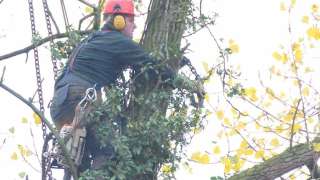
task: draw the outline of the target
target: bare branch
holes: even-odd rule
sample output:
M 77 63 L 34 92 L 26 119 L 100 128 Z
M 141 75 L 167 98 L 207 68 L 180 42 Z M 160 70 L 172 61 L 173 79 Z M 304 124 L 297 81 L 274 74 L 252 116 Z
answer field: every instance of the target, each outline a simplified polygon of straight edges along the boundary
M 41 119 L 47 126 L 57 139 L 59 144 L 62 148 L 62 151 L 65 156 L 67 163 L 71 168 L 71 171 L 75 179 L 78 179 L 75 166 L 73 161 L 72 161 L 68 152 L 65 146 L 63 141 L 60 137 L 59 134 L 50 122 L 46 119 L 41 111 L 34 106 L 31 102 L 27 100 L 19 94 L 1 82 L 0 85 L 1 89 L 2 88 L 17 98 L 32 109 Z
M 58 34 L 60 34 L 60 31 L 58 26 L 48 6 L 48 12 L 51 19 L 55 27 Z
M 291 128 L 291 131 L 290 144 L 289 148 L 292 149 L 292 144 L 294 133 L 295 135 L 294 129 L 296 117 L 299 107 L 301 100 L 300 98 L 299 100 L 296 107 L 293 117 Z
M 81 26 L 84 20 L 88 19 L 90 17 L 95 15 L 94 11 L 93 13 L 91 13 L 87 15 L 80 19 L 78 28 L 79 32 L 81 30 Z
M 67 36 L 70 34 L 66 33 L 60 33 L 56 34 L 55 34 L 42 39 L 38 42 L 30 45 L 24 48 L 7 54 L 3 55 L 0 56 L 0 61 L 12 57 L 19 55 L 23 53 L 26 53 L 33 49 L 33 48 L 38 47 L 42 45 L 47 42 L 49 42 L 51 38 L 53 39 L 57 39 L 69 37 Z M 88 30 L 84 31 L 78 31 L 81 35 L 88 34 L 92 32 L 92 30 Z
M 92 4 L 84 0 L 79 0 L 79 1 L 88 6 L 94 9 L 96 8 L 95 5 Z
M 6 70 L 6 66 L 4 66 L 3 69 L 1 79 L 0 78 L 0 83 L 2 83 L 4 79 L 4 75 Z
M 0 0 L 0 5 L 3 1 L 5 0 Z

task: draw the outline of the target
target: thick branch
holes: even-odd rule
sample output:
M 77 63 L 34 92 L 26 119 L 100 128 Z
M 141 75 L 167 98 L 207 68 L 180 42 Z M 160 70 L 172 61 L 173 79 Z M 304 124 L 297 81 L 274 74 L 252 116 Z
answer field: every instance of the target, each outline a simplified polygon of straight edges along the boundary
M 0 56 L 0 61 L 3 60 L 16 56 L 21 54 L 26 53 L 33 49 L 33 48 L 38 47 L 50 41 L 51 37 L 52 39 L 56 39 L 65 38 L 69 36 L 69 34 L 67 33 L 57 33 L 59 34 L 55 34 L 42 39 L 38 42 L 30 45 L 22 49 L 3 55 Z M 88 31 L 78 31 L 81 35 L 88 34 L 92 32 L 91 30 L 86 30 Z
M 303 166 L 306 165 L 312 164 L 316 156 L 318 158 L 320 154 L 316 152 L 307 144 L 300 144 L 295 146 L 290 150 L 290 148 L 278 155 L 264 162 L 233 176 L 228 179 L 231 180 L 267 180 L 274 179 L 290 171 Z M 318 136 L 312 143 L 320 143 L 320 138 Z

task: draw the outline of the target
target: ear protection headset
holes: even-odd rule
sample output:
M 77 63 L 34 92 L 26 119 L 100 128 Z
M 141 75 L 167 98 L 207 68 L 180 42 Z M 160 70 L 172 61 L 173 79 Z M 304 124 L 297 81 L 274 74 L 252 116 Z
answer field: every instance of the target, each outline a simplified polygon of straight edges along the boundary
M 126 24 L 125 17 L 123 15 L 119 14 L 116 13 L 119 12 L 120 12 L 121 8 L 121 6 L 117 4 L 113 7 L 114 14 L 113 19 L 113 25 L 115 29 L 119 31 L 123 30 L 126 26 Z

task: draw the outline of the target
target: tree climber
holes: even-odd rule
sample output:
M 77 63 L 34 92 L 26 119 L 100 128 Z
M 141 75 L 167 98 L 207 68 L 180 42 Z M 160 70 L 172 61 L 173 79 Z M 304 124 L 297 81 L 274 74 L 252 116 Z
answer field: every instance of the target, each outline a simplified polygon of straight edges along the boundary
M 75 113 L 75 109 L 84 96 L 87 89 L 94 86 L 98 95 L 98 101 L 101 101 L 101 88 L 114 83 L 123 70 L 129 67 L 137 69 L 147 64 L 155 64 L 156 61 L 145 51 L 132 40 L 133 32 L 135 28 L 134 17 L 134 5 L 132 0 L 108 0 L 104 8 L 104 25 L 100 31 L 95 32 L 90 35 L 73 51 L 65 68 L 55 83 L 53 100 L 50 108 L 50 112 L 54 123 L 59 131 L 65 125 L 70 125 L 74 119 Z M 164 68 L 161 78 L 172 78 L 174 73 L 170 68 Z M 150 74 L 155 74 L 155 71 Z

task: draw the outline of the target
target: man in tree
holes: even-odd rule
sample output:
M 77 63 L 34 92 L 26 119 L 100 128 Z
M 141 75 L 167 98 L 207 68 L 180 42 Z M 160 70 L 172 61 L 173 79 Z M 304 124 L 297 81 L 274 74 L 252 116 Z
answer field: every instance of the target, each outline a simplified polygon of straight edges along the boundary
M 70 125 L 74 119 L 75 113 L 75 109 L 84 96 L 87 89 L 94 86 L 98 95 L 98 99 L 101 99 L 101 95 L 100 88 L 114 83 L 123 70 L 129 67 L 137 69 L 147 64 L 155 64 L 155 60 L 132 40 L 133 32 L 135 28 L 134 17 L 134 6 L 132 0 L 107 0 L 104 10 L 104 19 L 105 23 L 101 31 L 93 33 L 87 38 L 73 51 L 63 72 L 57 80 L 55 84 L 54 95 L 50 110 L 53 121 L 59 130 L 65 125 Z M 161 78 L 169 79 L 173 77 L 173 72 L 168 68 L 164 68 L 162 72 Z M 157 72 L 152 70 L 147 73 L 155 78 Z
M 95 32 L 82 42 L 80 46 L 73 52 L 62 74 L 55 83 L 55 91 L 51 108 L 51 116 L 57 128 L 60 129 L 65 124 L 70 124 L 74 116 L 74 109 L 84 95 L 86 89 L 95 85 L 98 92 L 99 92 L 101 87 L 112 84 L 123 70 L 129 66 L 136 69 L 148 63 L 153 64 L 156 62 L 153 58 L 133 41 L 132 40 L 133 31 L 135 27 L 134 20 L 134 8 L 132 0 L 108 0 L 104 10 L 104 17 L 105 23 L 101 31 Z M 170 73 L 170 71 L 167 67 L 166 72 Z

